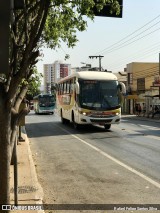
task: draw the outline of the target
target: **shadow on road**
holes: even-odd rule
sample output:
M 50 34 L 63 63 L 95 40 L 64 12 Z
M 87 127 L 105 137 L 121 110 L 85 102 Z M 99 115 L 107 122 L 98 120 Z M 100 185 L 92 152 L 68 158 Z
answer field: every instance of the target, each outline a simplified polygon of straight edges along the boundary
M 67 124 L 63 125 L 62 123 L 58 121 L 53 121 L 55 122 L 49 122 L 33 123 L 29 123 L 25 126 L 27 133 L 28 137 L 32 138 L 39 137 L 56 136 L 61 135 L 80 134 L 86 134 L 91 133 L 89 134 L 96 133 L 103 133 L 112 132 L 112 130 L 105 130 L 103 127 L 90 125 L 82 125 L 80 129 L 76 130 L 74 128 L 72 123 Z

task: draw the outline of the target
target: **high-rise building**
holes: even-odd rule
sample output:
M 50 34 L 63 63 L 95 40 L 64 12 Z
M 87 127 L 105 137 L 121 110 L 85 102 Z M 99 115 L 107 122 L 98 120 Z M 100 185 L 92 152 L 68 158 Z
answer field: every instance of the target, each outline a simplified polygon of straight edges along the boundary
M 55 61 L 54 64 L 55 70 L 55 74 L 56 82 L 62 78 L 63 78 L 71 74 L 71 65 L 69 64 L 60 63 L 59 61 Z
M 54 63 L 50 64 L 45 64 L 43 65 L 44 77 L 44 92 L 46 93 L 50 93 L 51 91 L 51 85 L 54 85 L 55 83 L 62 78 L 63 78 L 71 74 L 71 65 L 69 64 L 65 64 L 60 61 L 55 61 Z
M 53 68 L 53 64 L 45 64 L 43 65 L 44 79 L 44 92 L 46 93 L 50 93 L 51 91 L 51 86 L 52 82 L 55 82 L 55 73 Z

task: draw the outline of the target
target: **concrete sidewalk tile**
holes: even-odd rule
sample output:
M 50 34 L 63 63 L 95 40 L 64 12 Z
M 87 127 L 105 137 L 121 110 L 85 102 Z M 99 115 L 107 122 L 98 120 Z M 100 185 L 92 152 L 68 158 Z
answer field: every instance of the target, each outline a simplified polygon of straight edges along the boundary
M 22 133 L 22 136 L 25 140 L 25 142 L 20 142 L 17 146 L 18 169 L 18 204 L 21 205 L 32 205 L 38 208 L 39 207 L 37 206 L 42 204 L 43 192 L 42 188 L 38 182 L 37 176 L 34 163 L 32 158 L 32 154 L 30 148 L 29 141 L 26 134 Z M 11 188 L 11 192 L 10 196 L 11 200 L 11 204 L 14 204 L 14 169 L 13 165 L 11 165 L 10 184 Z M 20 210 L 13 210 L 15 211 L 10 211 L 15 213 L 20 212 Z M 39 212 L 45 212 L 42 210 L 38 210 L 37 212 L 41 213 Z M 29 212 L 36 212 L 35 209 L 34 211 L 30 210 Z

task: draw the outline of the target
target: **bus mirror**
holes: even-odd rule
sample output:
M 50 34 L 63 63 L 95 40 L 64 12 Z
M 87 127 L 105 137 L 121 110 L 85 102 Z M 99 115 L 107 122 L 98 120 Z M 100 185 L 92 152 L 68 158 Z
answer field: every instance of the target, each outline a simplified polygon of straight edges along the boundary
M 124 83 L 120 82 L 119 81 L 120 90 L 124 96 L 125 94 L 126 96 L 126 87 Z
M 76 82 L 75 87 L 76 94 L 79 94 L 80 93 L 79 84 L 80 83 Z

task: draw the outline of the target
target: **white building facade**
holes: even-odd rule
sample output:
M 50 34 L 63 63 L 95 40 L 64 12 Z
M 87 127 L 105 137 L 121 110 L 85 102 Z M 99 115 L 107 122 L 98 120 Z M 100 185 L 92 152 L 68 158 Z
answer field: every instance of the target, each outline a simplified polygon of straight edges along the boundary
M 44 64 L 43 66 L 44 82 L 44 92 L 46 93 L 50 93 L 51 91 L 51 85 L 53 85 L 62 78 L 63 78 L 71 74 L 71 66 L 72 65 L 63 63 L 60 61 L 55 61 L 54 63 L 50 64 Z

